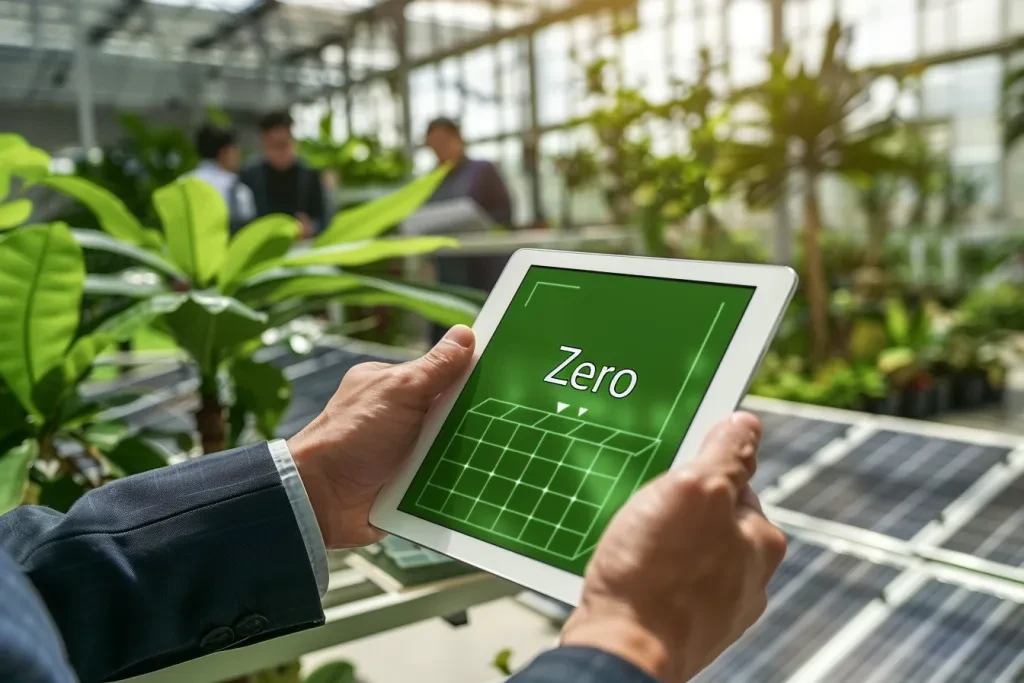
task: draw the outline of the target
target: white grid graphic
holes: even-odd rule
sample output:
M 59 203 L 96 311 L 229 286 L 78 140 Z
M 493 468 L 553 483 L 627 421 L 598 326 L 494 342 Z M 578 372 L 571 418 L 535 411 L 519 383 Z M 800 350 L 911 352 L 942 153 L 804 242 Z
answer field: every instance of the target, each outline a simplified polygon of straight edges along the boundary
M 632 478 L 630 493 L 639 484 L 637 472 L 645 472 L 660 443 L 660 439 L 491 398 L 469 409 L 416 502 L 420 507 L 495 534 L 571 560 L 590 548 L 581 547 L 597 522 L 614 489 L 625 478 Z

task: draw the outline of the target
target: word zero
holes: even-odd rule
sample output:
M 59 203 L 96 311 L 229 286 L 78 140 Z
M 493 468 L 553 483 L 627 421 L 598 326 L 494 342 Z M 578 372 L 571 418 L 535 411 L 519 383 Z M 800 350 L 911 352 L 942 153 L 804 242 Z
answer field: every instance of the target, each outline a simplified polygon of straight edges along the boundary
M 560 346 L 560 351 L 570 354 L 563 362 L 556 367 L 544 378 L 545 382 L 563 386 L 568 385 L 577 390 L 598 393 L 606 376 L 612 375 L 611 379 L 607 386 L 608 391 L 613 398 L 620 399 L 626 397 L 634 390 L 637 382 L 637 375 L 633 369 L 623 369 L 616 371 L 616 367 L 602 366 L 599 373 L 596 364 L 589 362 L 582 362 L 575 366 L 567 380 L 557 375 L 571 365 L 583 353 L 582 349 L 569 346 Z M 582 382 L 590 380 L 596 380 L 591 387 Z

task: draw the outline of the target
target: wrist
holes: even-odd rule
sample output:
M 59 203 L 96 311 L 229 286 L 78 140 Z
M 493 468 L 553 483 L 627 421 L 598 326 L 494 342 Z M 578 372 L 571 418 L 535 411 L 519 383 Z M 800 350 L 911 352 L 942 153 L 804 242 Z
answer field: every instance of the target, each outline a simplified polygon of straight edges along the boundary
M 616 656 L 632 664 L 660 681 L 682 681 L 687 679 L 677 677 L 672 661 L 671 645 L 635 620 L 624 616 L 592 617 L 574 614 L 562 631 L 561 645 L 591 647 Z
M 312 444 L 300 433 L 287 440 L 287 445 L 295 464 L 297 472 L 305 490 L 325 544 L 328 548 L 332 547 L 333 535 L 330 525 L 331 516 L 329 512 L 331 506 L 330 499 L 330 487 L 317 464 L 318 460 Z

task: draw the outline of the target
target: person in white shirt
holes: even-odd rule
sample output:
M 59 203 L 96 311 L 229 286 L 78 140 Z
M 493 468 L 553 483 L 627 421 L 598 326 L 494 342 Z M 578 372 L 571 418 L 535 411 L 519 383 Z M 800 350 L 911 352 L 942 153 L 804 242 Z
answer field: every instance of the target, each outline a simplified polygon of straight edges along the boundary
M 241 152 L 233 132 L 207 123 L 197 131 L 195 142 L 201 161 L 197 168 L 186 175 L 202 180 L 214 188 L 223 198 L 228 208 L 231 232 L 235 232 L 248 223 L 256 218 L 256 207 L 252 191 L 239 178 L 238 173 L 241 163 Z

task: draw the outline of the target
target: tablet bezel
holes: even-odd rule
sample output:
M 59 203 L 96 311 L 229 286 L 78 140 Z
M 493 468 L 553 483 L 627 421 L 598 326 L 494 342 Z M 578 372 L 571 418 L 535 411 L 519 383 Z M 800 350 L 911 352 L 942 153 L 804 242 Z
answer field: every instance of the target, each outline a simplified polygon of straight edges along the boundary
M 370 522 L 376 527 L 569 604 L 577 605 L 582 589 L 582 578 L 566 571 L 398 510 L 400 502 L 530 267 L 538 266 L 755 287 L 752 297 L 671 466 L 675 467 L 694 455 L 713 424 L 739 405 L 797 286 L 797 274 L 789 267 L 639 257 L 531 249 L 515 251 L 486 301 L 473 327 L 476 335 L 476 346 L 472 364 L 454 386 L 440 397 L 426 417 L 424 427 L 408 461 L 393 481 L 382 490 L 371 510 Z

